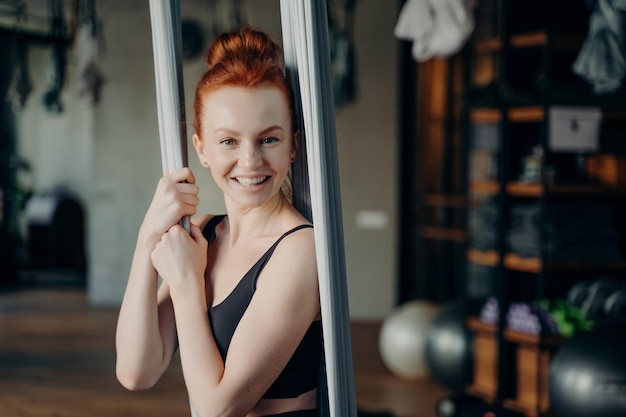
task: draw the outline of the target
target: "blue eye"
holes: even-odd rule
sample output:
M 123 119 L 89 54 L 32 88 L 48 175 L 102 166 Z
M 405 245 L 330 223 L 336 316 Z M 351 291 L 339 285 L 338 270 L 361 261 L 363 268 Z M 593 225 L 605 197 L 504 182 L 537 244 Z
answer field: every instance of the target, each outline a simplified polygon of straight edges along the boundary
M 261 143 L 264 144 L 269 144 L 273 143 L 278 142 L 278 138 L 274 137 L 264 137 L 266 138 L 261 139 Z
M 219 143 L 226 145 L 233 145 L 235 142 L 235 140 L 231 138 L 225 138 Z

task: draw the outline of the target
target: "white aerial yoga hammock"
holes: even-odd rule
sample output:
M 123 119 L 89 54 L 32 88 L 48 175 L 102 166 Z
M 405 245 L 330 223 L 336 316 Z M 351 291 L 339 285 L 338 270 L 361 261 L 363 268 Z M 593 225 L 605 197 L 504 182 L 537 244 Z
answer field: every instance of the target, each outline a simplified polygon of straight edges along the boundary
M 332 417 L 356 417 L 356 411 L 345 264 L 333 97 L 330 69 L 330 58 L 326 1 L 314 0 L 280 0 L 284 58 L 288 77 L 292 85 L 301 134 L 298 161 L 294 164 L 293 173 L 294 204 L 314 225 L 319 282 L 324 348 L 326 381 L 321 381 L 320 393 L 323 398 L 327 386 L 328 404 L 321 404 L 322 415 L 328 414 Z M 150 0 L 150 4 L 162 163 L 164 173 L 187 165 L 186 129 L 182 75 L 182 38 L 180 32 L 180 9 L 178 0 Z

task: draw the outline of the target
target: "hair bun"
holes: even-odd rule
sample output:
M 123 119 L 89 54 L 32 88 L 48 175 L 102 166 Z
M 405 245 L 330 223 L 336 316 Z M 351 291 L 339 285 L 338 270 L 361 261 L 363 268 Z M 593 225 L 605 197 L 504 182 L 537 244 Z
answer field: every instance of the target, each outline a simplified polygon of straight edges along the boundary
M 206 61 L 209 70 L 225 61 L 247 61 L 250 59 L 271 62 L 280 63 L 281 52 L 279 47 L 267 34 L 256 29 L 250 26 L 245 26 L 238 30 L 228 33 L 224 33 L 217 38 L 208 52 Z
M 207 55 L 206 61 L 208 68 L 200 78 L 196 87 L 194 102 L 194 128 L 199 135 L 202 130 L 202 118 L 205 94 L 225 86 L 231 86 L 247 88 L 256 88 L 260 86 L 277 88 L 283 96 L 288 106 L 289 115 L 292 120 L 292 127 L 296 126 L 293 110 L 293 99 L 289 83 L 286 78 L 282 53 L 282 49 L 265 33 L 248 25 L 236 31 L 218 36 L 214 41 Z

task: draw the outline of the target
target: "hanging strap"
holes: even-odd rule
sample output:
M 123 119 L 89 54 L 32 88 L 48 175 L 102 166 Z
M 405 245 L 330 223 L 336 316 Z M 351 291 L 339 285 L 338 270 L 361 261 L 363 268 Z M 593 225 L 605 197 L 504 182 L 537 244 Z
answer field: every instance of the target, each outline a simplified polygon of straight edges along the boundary
M 301 154 L 299 160 L 307 160 L 306 169 L 297 166 L 293 173 L 294 201 L 298 204 L 310 204 L 310 207 L 296 206 L 305 215 L 311 212 L 315 236 L 320 293 L 328 394 L 328 410 L 331 417 L 356 417 L 356 410 L 346 274 L 336 140 L 335 118 L 330 67 L 330 55 L 326 1 L 314 0 L 281 0 L 281 13 L 285 64 L 295 97 L 296 111 L 300 116 L 300 148 L 306 151 L 306 159 Z
M 188 164 L 187 157 L 187 143 L 185 113 L 184 87 L 182 73 L 182 43 L 180 5 L 178 0 L 149 0 L 152 31 L 152 38 L 157 99 L 158 120 L 163 174 L 165 175 Z M 189 217 L 185 216 L 181 221 L 181 225 L 189 231 L 190 226 Z

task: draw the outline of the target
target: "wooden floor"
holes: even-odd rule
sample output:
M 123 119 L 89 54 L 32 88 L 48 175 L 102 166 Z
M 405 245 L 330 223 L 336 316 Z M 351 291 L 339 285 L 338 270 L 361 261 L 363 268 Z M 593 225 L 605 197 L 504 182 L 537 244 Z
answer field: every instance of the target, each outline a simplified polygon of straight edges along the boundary
M 0 292 L 0 417 L 146 417 L 150 416 L 189 417 L 188 401 L 178 360 L 174 363 L 155 387 L 145 392 L 128 392 L 119 385 L 114 374 L 114 337 L 117 309 L 89 308 L 84 291 L 76 289 L 25 289 L 20 291 Z M 388 373 L 377 352 L 379 323 L 355 322 L 352 326 L 352 336 L 357 404 L 360 413 L 385 412 L 398 417 L 435 417 L 434 404 L 446 393 L 445 389 L 429 381 L 419 383 L 402 381 Z

